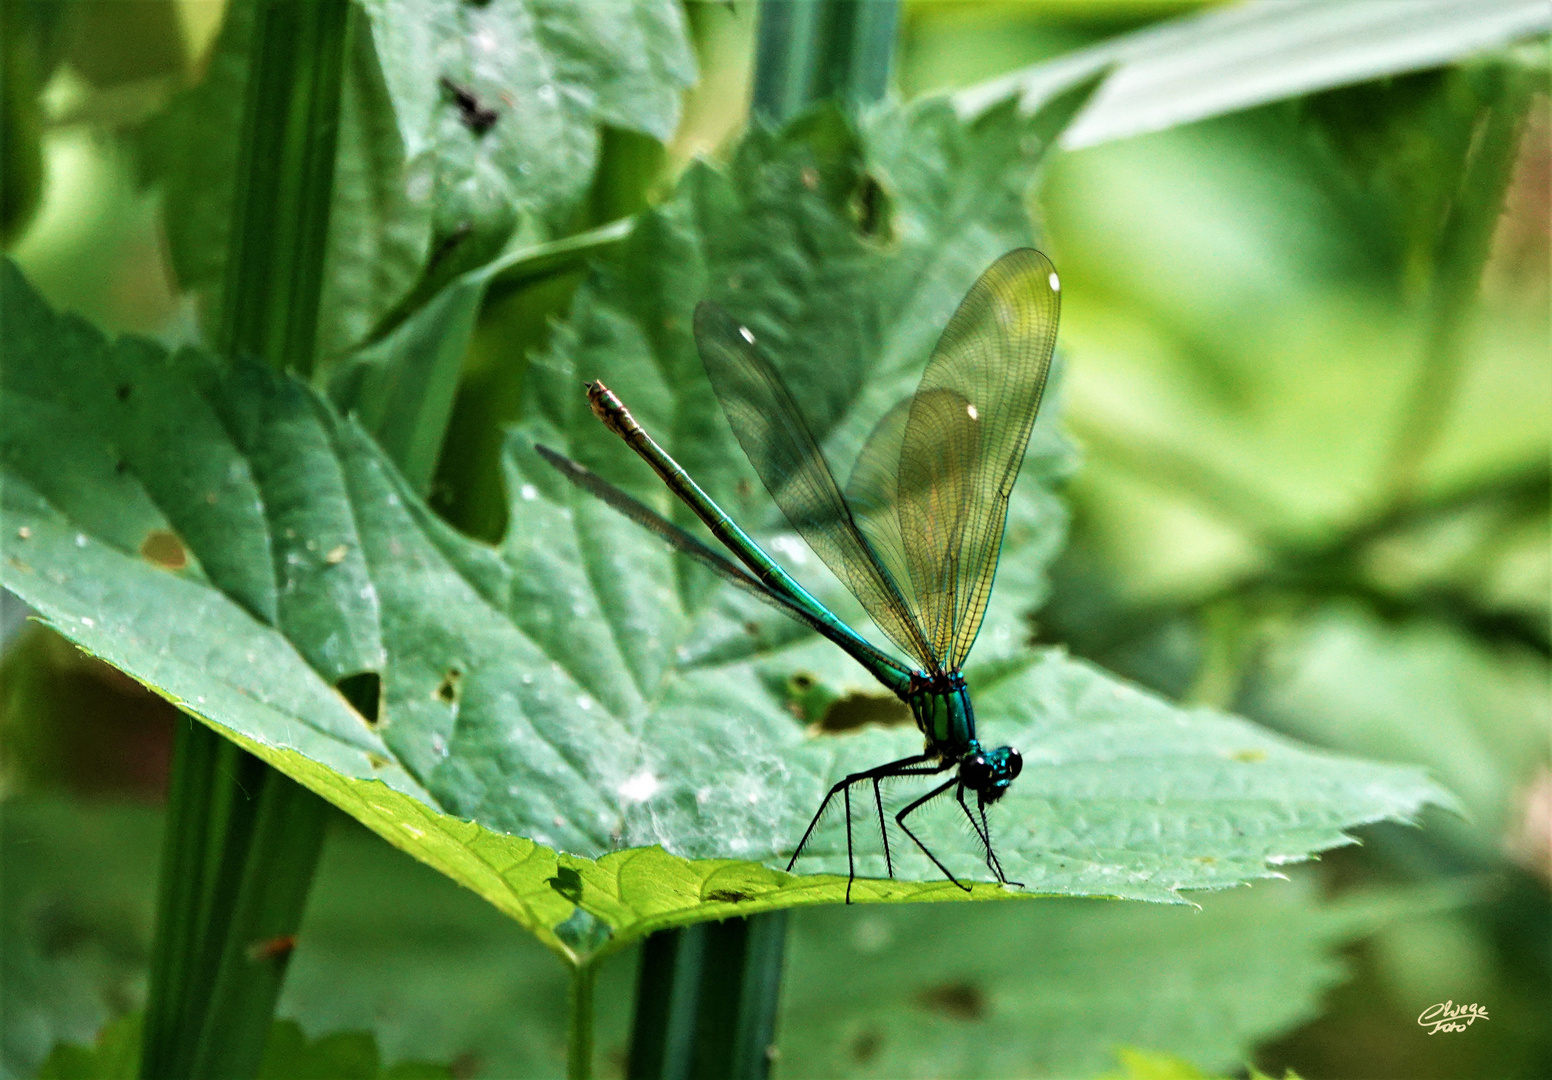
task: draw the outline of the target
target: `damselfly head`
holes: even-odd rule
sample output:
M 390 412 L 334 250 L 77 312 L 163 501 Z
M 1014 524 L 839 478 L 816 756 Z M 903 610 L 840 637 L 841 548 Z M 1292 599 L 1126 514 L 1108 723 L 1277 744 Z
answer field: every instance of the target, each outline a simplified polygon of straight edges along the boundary
M 1005 746 L 990 750 L 978 750 L 962 759 L 959 768 L 959 779 L 967 787 L 977 792 L 983 803 L 992 803 L 998 800 L 1022 770 L 1022 757 L 1016 749 Z

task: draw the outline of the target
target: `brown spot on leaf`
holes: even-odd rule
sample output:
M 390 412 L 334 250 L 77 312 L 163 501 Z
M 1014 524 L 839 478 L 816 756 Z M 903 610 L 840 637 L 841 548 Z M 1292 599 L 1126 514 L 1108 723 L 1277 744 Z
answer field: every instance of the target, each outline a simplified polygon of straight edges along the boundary
M 986 1016 L 986 1001 L 984 993 L 977 985 L 964 981 L 957 981 L 926 989 L 917 996 L 917 1004 L 921 1007 L 951 1019 L 963 1021 L 978 1021 Z
M 882 1045 L 882 1037 L 876 1029 L 867 1029 L 857 1035 L 853 1040 L 850 1047 L 850 1053 L 853 1060 L 859 1064 L 866 1064 L 876 1057 Z
M 164 569 L 175 571 L 183 570 L 189 563 L 189 553 L 182 541 L 174 532 L 164 529 L 156 529 L 147 534 L 140 547 L 140 554 L 149 562 Z

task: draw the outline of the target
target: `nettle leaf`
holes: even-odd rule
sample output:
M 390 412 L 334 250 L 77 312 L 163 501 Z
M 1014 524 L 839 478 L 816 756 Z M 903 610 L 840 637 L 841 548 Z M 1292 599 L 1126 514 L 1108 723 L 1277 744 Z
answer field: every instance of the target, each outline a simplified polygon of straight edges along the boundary
M 1395 890 L 1322 904 L 1313 875 L 1202 897 L 1202 909 L 1055 899 L 1023 911 L 1004 905 L 880 907 L 864 913 L 833 908 L 810 911 L 791 923 L 779 1030 L 782 1070 L 790 1075 L 838 1077 L 1092 1077 L 1110 1072 L 1117 1046 L 1145 1046 L 1189 1059 L 1209 1068 L 1232 1070 L 1261 1042 L 1319 1016 L 1321 995 L 1348 975 L 1336 949 L 1387 926 L 1460 902 L 1433 890 Z
M 695 66 L 682 7 L 674 0 L 600 0 L 583 5 L 547 0 L 498 0 L 476 5 L 458 0 L 367 0 L 354 12 L 343 80 L 325 292 L 320 320 L 319 355 L 334 356 L 371 333 L 420 278 L 426 290 L 494 257 L 509 240 L 532 244 L 557 237 L 591 183 L 604 124 L 666 140 L 678 123 L 681 91 L 695 80 Z M 190 288 L 218 283 L 227 254 L 254 26 L 254 4 L 237 0 L 229 7 L 202 82 L 181 94 L 148 125 L 144 142 L 151 171 L 167 187 L 169 247 L 182 285 Z
M 1201 896 L 1202 908 L 1053 899 L 1033 904 L 827 906 L 802 909 L 790 922 L 777 1041 L 782 1072 L 796 1077 L 1084 1077 L 1113 1071 L 1113 1048 L 1132 1044 L 1222 1069 L 1247 1059 L 1256 1045 L 1319 1014 L 1322 995 L 1347 974 L 1339 949 L 1384 927 L 1419 925 L 1420 918 L 1460 905 L 1472 894 L 1457 887 L 1393 890 L 1323 902 L 1314 874 Z M 357 1031 L 374 1033 L 381 1060 L 481 1061 L 483 1076 L 559 1076 L 564 1069 L 566 970 L 530 938 L 469 893 L 357 828 L 333 830 L 323 853 L 277 1012 L 313 1034 Z M 51 1045 L 89 1042 L 110 1015 L 139 1005 L 151 930 L 160 811 L 140 806 L 13 798 L 0 822 L 8 889 L 0 930 L 0 969 L 7 986 L 7 1008 L 0 1018 L 0 1067 L 31 1077 Z M 599 968 L 597 1049 L 600 1062 L 627 1052 L 635 960 L 623 954 Z M 266 1072 L 291 1077 L 356 1075 L 315 1067 Z M 362 904 L 362 896 L 391 897 L 393 902 Z
M 10 267 L 0 282 L 9 345 L 0 408 L 5 485 L 4 582 L 76 645 L 114 664 L 497 906 L 576 960 L 666 925 L 842 898 L 846 847 L 838 819 L 819 831 L 797 877 L 779 870 L 825 789 L 846 772 L 919 750 L 921 736 L 903 725 L 867 725 L 848 735 L 809 735 L 793 686 L 877 693 L 837 650 L 693 573 L 654 539 L 574 491 L 530 450 L 534 437 L 558 446 L 667 509 L 667 497 L 585 412 L 580 379 L 604 376 L 705 484 L 757 529 L 773 521 L 703 381 L 689 339 L 690 305 L 708 293 L 760 328 L 832 447 L 842 451 L 911 383 L 935 329 L 994 255 L 1031 239 L 1021 205 L 1038 152 L 1011 106 L 962 125 L 941 102 L 875 116 L 860 134 L 833 112 L 813 113 L 779 135 L 752 134 L 725 173 L 696 165 L 664 209 L 649 214 L 580 292 L 571 321 L 527 377 L 528 418 L 511 443 L 511 531 L 497 549 L 464 538 L 431 514 L 363 431 L 293 379 L 127 338 L 112 344 L 82 322 L 53 314 Z M 1228 886 L 1348 840 L 1343 830 L 1448 798 L 1419 771 L 1316 754 L 1231 717 L 1176 708 L 1063 655 L 1021 645 L 1064 519 L 1046 485 L 1068 462 L 1047 415 L 1017 493 L 1001 583 L 969 676 L 987 738 L 1020 746 L 1026 772 L 993 818 L 1003 865 L 1032 892 L 1180 901 L 1179 890 Z M 964 899 L 896 836 L 898 880 L 858 882 L 856 900 Z M 929 842 L 960 875 L 988 876 L 972 838 L 945 812 L 922 823 Z M 766 539 L 844 613 L 856 613 L 788 535 Z M 358 714 L 336 686 L 375 680 L 381 684 L 377 716 Z M 879 838 L 860 830 L 860 872 L 883 873 Z M 976 897 L 1016 895 L 981 883 Z
M 582 5 L 556 0 L 496 0 L 475 6 L 459 0 L 363 0 L 409 158 L 431 155 L 441 196 L 437 201 L 441 235 L 448 235 L 474 217 L 512 207 L 554 225 L 587 188 L 598 154 L 600 124 L 640 132 L 666 141 L 678 123 L 680 91 L 695 80 L 695 66 L 683 10 L 674 0 L 608 0 Z

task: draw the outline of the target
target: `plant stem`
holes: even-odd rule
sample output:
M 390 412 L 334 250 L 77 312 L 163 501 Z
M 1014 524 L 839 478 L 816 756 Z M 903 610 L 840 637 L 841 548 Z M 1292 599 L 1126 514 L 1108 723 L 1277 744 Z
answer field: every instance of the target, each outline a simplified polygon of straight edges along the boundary
M 779 997 L 787 914 L 783 911 L 714 923 L 702 923 L 652 934 L 644 945 L 638 985 L 637 1008 L 627 1074 L 633 1080 L 761 1080 L 768 1075 L 773 1055 L 772 1036 Z
M 593 1045 L 594 993 L 597 970 L 597 962 L 585 961 L 573 967 L 568 999 L 567 1055 L 567 1080 L 590 1080 L 592 1073 Z
M 879 100 L 887 89 L 899 12 L 898 0 L 760 0 L 751 112 L 772 125 L 784 122 L 818 100 L 834 97 L 854 105 Z
M 256 1076 L 297 927 L 320 851 L 328 807 L 317 797 L 197 722 L 178 726 L 140 1072 L 145 1078 L 243 1078 Z M 312 365 L 333 179 L 341 79 L 349 24 L 348 0 L 253 0 L 244 126 L 217 346 L 227 356 L 245 353 L 306 374 Z
M 1408 501 L 1416 488 L 1422 464 L 1435 445 L 1454 399 L 1461 368 L 1464 336 L 1477 299 L 1481 278 L 1520 144 L 1530 91 L 1530 76 L 1506 63 L 1484 73 L 1492 82 L 1492 91 L 1472 138 L 1456 194 L 1448 207 L 1435 251 L 1433 278 L 1429 291 L 1428 328 L 1420 370 L 1405 402 L 1386 475 L 1393 502 Z
M 346 0 L 299 4 L 282 0 L 253 0 L 255 11 L 241 156 L 234 196 L 232 233 L 223 293 L 223 318 L 217 341 L 223 353 L 252 352 L 277 369 L 291 369 L 306 379 L 312 372 L 336 159 L 339 109 L 350 7 Z

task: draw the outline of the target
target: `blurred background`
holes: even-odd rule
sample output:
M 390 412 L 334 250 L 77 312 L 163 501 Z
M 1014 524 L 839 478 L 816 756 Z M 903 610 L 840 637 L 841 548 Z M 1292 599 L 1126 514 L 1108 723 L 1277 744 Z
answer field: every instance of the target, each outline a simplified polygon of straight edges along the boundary
M 1345 979 L 1325 996 L 1320 1016 L 1269 1037 L 1256 1060 L 1309 1077 L 1552 1077 L 1552 708 L 1548 674 L 1552 586 L 1548 442 L 1552 424 L 1549 294 L 1552 159 L 1544 41 L 1523 50 L 1541 85 L 1510 110 L 1494 68 L 1470 64 L 1352 87 L 1055 156 L 1039 190 L 1037 212 L 1064 282 L 1062 411 L 1083 463 L 1066 488 L 1074 528 L 1032 632 L 1176 700 L 1224 707 L 1320 747 L 1426 767 L 1462 800 L 1464 815 L 1431 811 L 1422 829 L 1382 825 L 1300 873 L 1329 897 L 1450 881 L 1451 897 L 1345 948 Z M 61 1032 L 80 1039 L 143 995 L 145 931 L 172 719 L 170 708 L 35 626 L 7 596 L 0 676 L 0 787 L 6 824 L 4 1069 L 26 1076 Z M 12 2 L 5 3 L 3 233 L 8 252 L 53 303 L 109 329 L 188 341 L 198 310 L 172 279 L 158 191 L 147 183 L 139 133 L 174 91 L 197 79 L 222 13 L 216 2 Z M 956 89 L 1201 6 L 1172 0 L 905 4 L 894 81 L 904 97 Z M 504 525 L 495 454 L 502 426 L 516 418 L 522 354 L 542 346 L 581 272 L 489 300 L 472 348 L 432 500 L 455 525 L 493 539 Z M 751 3 L 689 4 L 702 73 L 667 152 L 611 132 L 585 227 L 639 208 L 696 154 L 716 154 L 745 124 L 754 22 Z M 420 970 L 429 994 L 502 994 L 529 946 L 494 914 L 455 918 L 464 943 L 501 939 L 509 953 L 472 946 L 427 976 L 431 955 L 384 949 L 365 962 Z M 1441 988 L 1490 1009 L 1489 1038 L 1418 1039 L 1415 1019 Z M 427 889 L 427 911 L 463 902 L 447 882 L 389 863 Z M 552 1016 L 531 1016 L 535 1031 L 563 1017 L 557 968 Z M 42 924 L 25 900 L 41 889 L 51 898 Z M 626 993 L 623 975 L 601 993 Z

